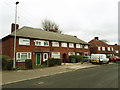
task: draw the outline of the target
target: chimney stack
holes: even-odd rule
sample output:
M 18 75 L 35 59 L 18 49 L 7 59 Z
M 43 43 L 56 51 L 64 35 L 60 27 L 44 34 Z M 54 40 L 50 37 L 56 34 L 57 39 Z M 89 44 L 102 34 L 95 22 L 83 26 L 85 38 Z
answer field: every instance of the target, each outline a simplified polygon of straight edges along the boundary
M 76 37 L 77 39 L 77 36 L 73 36 Z
M 12 22 L 11 29 L 11 34 L 14 30 L 15 32 L 15 24 L 13 23 Z M 16 23 L 16 31 L 19 27 L 18 23 L 17 25 Z
M 115 45 L 117 45 L 116 43 Z
M 97 40 L 99 40 L 99 38 L 97 37 L 94 38 Z

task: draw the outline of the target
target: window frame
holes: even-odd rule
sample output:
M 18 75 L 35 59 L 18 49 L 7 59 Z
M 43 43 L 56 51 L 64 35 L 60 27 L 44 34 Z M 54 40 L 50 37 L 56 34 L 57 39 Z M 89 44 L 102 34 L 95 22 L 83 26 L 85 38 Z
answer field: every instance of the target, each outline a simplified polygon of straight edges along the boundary
M 16 55 L 16 62 L 25 62 L 25 60 L 21 60 L 21 57 L 23 53 L 27 53 L 27 59 L 31 59 L 32 55 L 32 53 L 30 52 L 17 52 Z M 20 57 L 18 59 L 18 54 L 20 54 Z M 30 54 L 30 58 L 29 56 Z
M 105 47 L 102 47 L 102 51 L 105 51 Z M 104 48 L 104 49 L 103 50 L 103 48 Z
M 52 47 L 59 47 L 59 42 L 54 42 L 53 40 L 52 45 Z M 56 43 L 56 44 L 55 45 L 55 43 Z M 57 44 L 58 44 L 58 45 L 57 46 Z
M 66 47 L 67 49 L 67 43 L 61 42 L 61 47 Z M 64 45 L 63 46 L 63 44 L 64 44 Z
M 54 58 L 60 58 L 60 52 L 52 52 L 51 57 Z M 58 56 L 56 57 L 55 53 L 58 53 Z
M 30 39 L 26 38 L 19 38 L 19 45 L 30 45 Z M 25 42 L 23 44 L 23 40 L 27 40 L 28 42 L 28 44 L 24 44 Z
M 101 47 L 98 47 L 98 51 L 101 51 Z
M 35 46 L 49 46 L 49 42 L 50 41 L 40 40 L 35 40 L 34 43 L 35 41 Z M 47 41 L 48 45 L 45 45 L 45 41 L 46 43 Z M 38 41 L 38 45 L 37 43 Z
M 74 48 L 74 43 L 69 43 L 69 48 Z M 70 44 L 71 44 L 71 45 L 70 46 Z
M 80 48 L 80 44 L 76 44 L 76 48 Z
M 75 52 L 70 52 L 68 52 L 69 57 L 71 54 L 72 53 L 74 53 L 71 55 L 75 55 Z
M 84 49 L 88 49 L 88 45 L 84 45 Z M 87 47 L 86 48 L 86 46 L 87 46 Z

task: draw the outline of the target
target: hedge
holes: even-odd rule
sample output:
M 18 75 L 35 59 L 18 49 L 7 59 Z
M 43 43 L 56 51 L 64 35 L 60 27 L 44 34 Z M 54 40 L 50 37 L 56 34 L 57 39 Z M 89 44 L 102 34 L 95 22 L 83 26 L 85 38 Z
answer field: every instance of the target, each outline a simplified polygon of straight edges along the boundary
M 12 70 L 13 68 L 13 61 L 9 56 L 5 55 L 0 55 L 0 61 L 1 59 L 0 64 L 2 61 L 2 70 Z
M 49 58 L 48 61 L 48 67 L 56 65 L 61 65 L 61 59 L 59 58 Z M 47 62 L 47 61 L 46 60 L 46 62 Z
M 25 69 L 33 69 L 33 64 L 32 59 L 26 59 L 25 62 Z
M 76 63 L 82 61 L 83 61 L 83 56 L 79 55 L 70 55 L 68 58 L 68 62 L 70 63 L 75 62 Z M 75 61 L 74 62 L 74 60 L 75 60 Z

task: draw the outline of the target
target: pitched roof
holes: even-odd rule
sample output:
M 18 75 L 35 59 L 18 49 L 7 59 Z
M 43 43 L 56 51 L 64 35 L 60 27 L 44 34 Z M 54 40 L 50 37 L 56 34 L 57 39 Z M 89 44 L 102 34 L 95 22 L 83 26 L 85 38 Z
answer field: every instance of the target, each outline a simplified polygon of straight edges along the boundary
M 100 40 L 92 39 L 94 40 L 92 40 L 88 42 L 90 45 L 90 46 L 95 47 L 101 46 L 105 47 L 106 46 L 110 46 L 108 44 Z
M 45 31 L 40 29 L 28 27 L 25 26 L 21 28 L 16 31 L 16 36 L 29 38 L 33 38 L 47 40 L 59 41 L 68 42 L 77 43 L 88 44 L 88 43 L 81 40 L 76 37 L 75 37 L 71 35 L 62 34 L 53 32 Z M 13 31 L 10 35 L 10 36 L 14 36 L 14 32 Z

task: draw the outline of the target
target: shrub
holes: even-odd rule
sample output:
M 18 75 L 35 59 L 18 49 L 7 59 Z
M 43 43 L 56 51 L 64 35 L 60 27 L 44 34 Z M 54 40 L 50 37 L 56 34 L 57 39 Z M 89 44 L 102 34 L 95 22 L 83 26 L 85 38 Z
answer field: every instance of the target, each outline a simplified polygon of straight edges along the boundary
M 28 69 L 32 69 L 33 68 L 33 64 L 32 59 L 26 59 L 25 62 L 25 68 Z
M 75 63 L 82 61 L 83 61 L 83 56 L 79 55 L 70 55 L 68 58 L 68 59 L 69 62 L 75 62 L 73 63 L 77 62 Z M 75 60 L 76 61 L 74 61 L 74 60 Z
M 1 61 L 0 62 L 2 62 L 2 70 L 12 70 L 13 66 L 13 61 L 9 56 L 5 55 L 0 55 L 0 59 Z
M 49 68 L 51 66 L 57 65 L 61 65 L 61 59 L 57 58 L 49 58 L 48 60 L 48 64 Z

